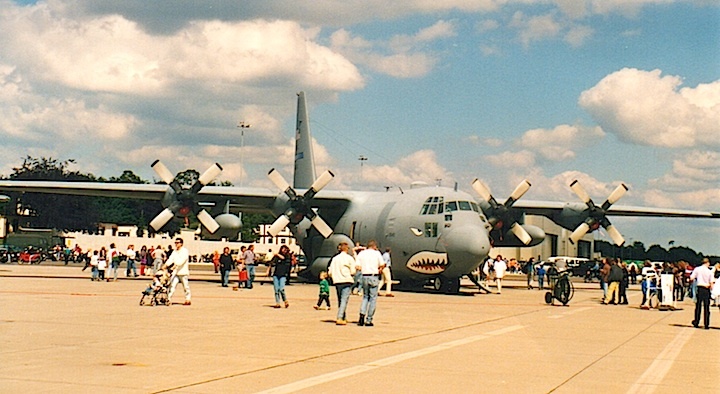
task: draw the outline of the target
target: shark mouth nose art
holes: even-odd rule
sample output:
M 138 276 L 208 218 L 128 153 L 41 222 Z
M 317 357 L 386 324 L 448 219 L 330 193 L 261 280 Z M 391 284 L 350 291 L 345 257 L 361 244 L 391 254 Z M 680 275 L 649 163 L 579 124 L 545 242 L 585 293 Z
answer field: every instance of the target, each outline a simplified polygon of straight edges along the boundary
M 446 253 L 439 253 L 423 251 L 412 256 L 408 261 L 406 267 L 415 272 L 424 274 L 433 275 L 439 274 L 445 271 L 449 264 Z

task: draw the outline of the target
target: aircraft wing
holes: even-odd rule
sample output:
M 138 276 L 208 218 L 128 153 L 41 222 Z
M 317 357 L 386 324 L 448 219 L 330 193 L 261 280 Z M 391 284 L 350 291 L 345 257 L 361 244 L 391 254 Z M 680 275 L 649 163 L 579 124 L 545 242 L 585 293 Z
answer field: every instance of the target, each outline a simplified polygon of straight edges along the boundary
M 720 213 L 714 212 L 688 210 L 669 208 L 662 208 L 614 205 L 607 210 L 607 215 L 616 216 L 651 217 L 692 218 L 720 218 Z M 569 203 L 550 201 L 538 201 L 520 200 L 515 203 L 513 207 L 518 209 L 527 214 L 551 217 L 561 212 L 565 209 L 585 208 L 585 204 L 579 203 Z
M 20 181 L 0 180 L 0 191 L 73 195 L 154 200 L 161 201 L 170 186 L 165 184 L 139 184 L 117 183 L 53 181 Z M 269 212 L 280 193 L 271 189 L 258 188 L 215 186 L 204 186 L 197 195 L 198 203 L 203 206 L 212 205 L 229 201 L 233 211 L 250 212 Z M 337 211 L 344 211 L 349 203 L 352 196 L 344 192 L 323 190 L 314 197 L 312 206 L 322 209 Z M 297 190 L 302 193 L 305 191 Z

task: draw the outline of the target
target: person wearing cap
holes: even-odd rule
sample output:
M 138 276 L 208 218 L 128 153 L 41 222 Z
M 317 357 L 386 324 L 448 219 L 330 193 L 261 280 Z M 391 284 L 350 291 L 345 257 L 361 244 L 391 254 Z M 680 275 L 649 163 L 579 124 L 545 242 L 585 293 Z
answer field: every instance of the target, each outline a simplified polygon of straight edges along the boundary
M 346 311 L 351 291 L 354 281 L 354 276 L 356 272 L 356 263 L 355 258 L 348 253 L 349 247 L 348 242 L 341 242 L 338 246 L 339 251 L 330 261 L 328 268 L 328 273 L 331 278 L 336 289 L 338 300 L 338 309 L 336 321 L 336 325 L 347 325 L 346 315 Z
M 379 278 L 379 274 L 385 265 L 381 253 L 378 251 L 376 241 L 369 241 L 366 249 L 357 254 L 357 263 L 360 267 L 362 272 L 362 283 L 363 293 L 358 324 L 360 326 L 373 326 L 373 317 L 375 312 L 378 292 Z
M 170 288 L 168 295 L 168 305 L 172 305 L 171 300 L 178 283 L 182 282 L 185 295 L 185 301 L 183 305 L 191 305 L 191 294 L 189 284 L 189 250 L 183 246 L 184 243 L 181 237 L 175 240 L 175 250 L 169 257 L 166 263 L 167 266 L 172 268 L 173 272 Z
M 703 318 L 704 316 L 704 328 L 709 330 L 710 318 L 710 290 L 715 280 L 714 273 L 710 267 L 710 262 L 708 258 L 703 258 L 702 264 L 694 269 L 690 278 L 692 280 L 697 280 L 697 300 L 695 308 L 694 321 L 693 319 L 692 324 L 695 328 L 699 328 L 701 312 L 704 307 Z

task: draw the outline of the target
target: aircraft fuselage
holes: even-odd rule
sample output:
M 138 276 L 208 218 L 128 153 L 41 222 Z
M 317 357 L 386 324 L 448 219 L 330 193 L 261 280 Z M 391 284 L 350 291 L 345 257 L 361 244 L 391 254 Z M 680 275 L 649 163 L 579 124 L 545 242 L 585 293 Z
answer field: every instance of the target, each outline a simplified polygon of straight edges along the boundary
M 304 250 L 315 263 L 310 267 L 314 276 L 325 268 L 339 241 L 343 240 L 363 245 L 372 240 L 376 240 L 381 250 L 389 248 L 391 252 L 393 277 L 405 285 L 422 284 L 429 280 L 439 277 L 445 280 L 456 280 L 475 269 L 487 256 L 490 250 L 489 231 L 490 227 L 480 209 L 469 194 L 444 187 L 422 187 L 405 191 L 375 192 L 351 192 L 351 201 L 347 209 L 333 226 L 334 235 L 325 240 L 309 231 L 310 236 L 301 241 Z M 300 231 L 296 232 L 301 239 L 306 230 L 299 226 Z M 321 210 L 317 213 L 327 217 Z

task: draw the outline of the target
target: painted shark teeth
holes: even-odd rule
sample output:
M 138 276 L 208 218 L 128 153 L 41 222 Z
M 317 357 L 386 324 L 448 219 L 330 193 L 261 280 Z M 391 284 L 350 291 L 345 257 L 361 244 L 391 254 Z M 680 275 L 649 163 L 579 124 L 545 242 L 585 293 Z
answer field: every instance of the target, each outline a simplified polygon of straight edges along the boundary
M 445 271 L 449 264 L 446 253 L 438 253 L 426 251 L 422 251 L 417 253 L 410 258 L 406 264 L 407 268 L 415 272 L 430 275 L 436 275 Z

